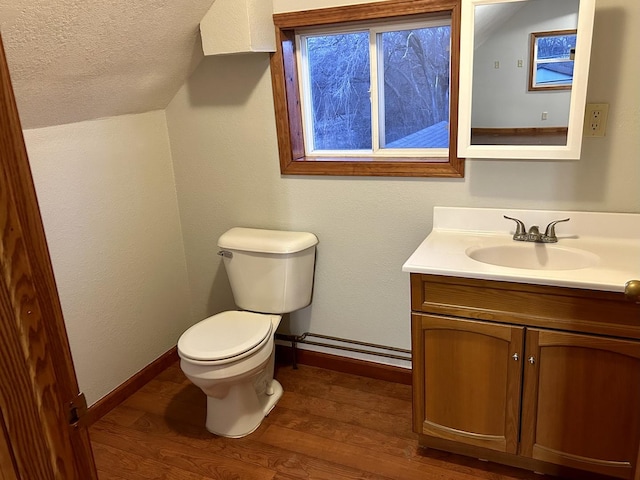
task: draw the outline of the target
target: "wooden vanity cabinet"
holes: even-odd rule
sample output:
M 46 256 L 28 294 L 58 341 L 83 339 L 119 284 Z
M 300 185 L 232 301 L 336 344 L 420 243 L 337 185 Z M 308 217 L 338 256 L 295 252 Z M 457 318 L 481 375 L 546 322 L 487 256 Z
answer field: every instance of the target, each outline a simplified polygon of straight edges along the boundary
M 571 475 L 583 478 L 578 471 L 633 480 L 640 478 L 640 305 L 625 300 L 623 294 L 418 274 L 412 274 L 413 426 L 423 446 L 436 448 L 557 475 Z

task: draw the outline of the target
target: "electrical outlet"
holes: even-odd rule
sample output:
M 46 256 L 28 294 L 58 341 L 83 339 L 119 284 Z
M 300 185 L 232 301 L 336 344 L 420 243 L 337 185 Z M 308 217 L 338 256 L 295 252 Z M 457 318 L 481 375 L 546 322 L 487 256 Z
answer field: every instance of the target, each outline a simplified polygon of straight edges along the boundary
M 523 68 L 523 60 L 519 59 L 518 61 L 517 59 L 517 67 L 521 68 L 522 66 Z
M 608 104 L 587 104 L 585 115 L 584 130 L 584 137 L 604 137 L 605 135 L 608 112 Z
M 500 67 L 500 62 L 498 61 L 494 61 L 494 67 L 495 69 L 499 69 Z
M 546 112 L 542 112 L 541 116 L 541 120 L 545 121 L 546 120 L 547 120 L 548 113 Z

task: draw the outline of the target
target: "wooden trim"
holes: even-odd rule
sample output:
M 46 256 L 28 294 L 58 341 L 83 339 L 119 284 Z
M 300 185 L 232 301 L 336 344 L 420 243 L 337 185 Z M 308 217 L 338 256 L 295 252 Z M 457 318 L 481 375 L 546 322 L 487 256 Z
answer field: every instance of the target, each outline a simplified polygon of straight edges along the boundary
M 387 381 L 408 385 L 412 385 L 412 371 L 409 369 L 362 360 L 356 359 L 297 348 L 297 363 L 355 375 Z M 276 361 L 280 363 L 291 363 L 293 356 L 293 350 L 290 346 L 276 345 Z
M 487 335 L 509 342 L 512 340 L 513 333 L 511 328 L 505 328 L 505 325 L 496 323 L 496 324 L 468 319 L 457 319 L 453 323 L 450 317 L 430 315 L 421 315 L 421 329 L 438 330 L 461 331 Z
M 440 12 L 444 10 L 453 9 L 460 4 L 457 0 L 391 0 L 372 3 L 291 12 L 274 14 L 273 18 L 275 26 L 280 29 L 288 29 L 318 26 L 357 21 L 369 21 Z
M 630 462 L 601 461 L 561 452 L 535 444 L 533 448 L 533 458 L 539 460 L 550 463 L 564 465 L 573 468 L 582 470 L 587 466 L 590 471 L 611 477 L 626 479 L 630 478 L 633 468 Z
M 456 159 L 445 162 L 429 162 L 422 160 L 410 162 L 392 162 L 379 159 L 372 161 L 321 161 L 309 160 L 305 157 L 295 160 L 281 157 L 281 163 L 286 167 L 280 172 L 285 175 L 315 175 L 338 176 L 380 176 L 462 178 L 464 177 L 464 159 Z
M 412 401 L 413 405 L 412 412 L 412 425 L 414 433 L 422 433 L 423 426 L 423 422 L 426 417 L 425 406 L 425 391 L 424 386 L 425 382 L 424 347 L 424 337 L 422 321 L 422 315 L 412 313 L 411 318 L 412 365 Z M 416 283 L 412 281 L 412 287 Z
M 523 382 L 522 369 L 524 361 L 525 345 L 525 327 L 510 327 L 511 337 L 509 342 L 507 388 L 506 395 L 507 399 L 507 410 L 505 413 L 505 426 L 506 452 L 515 454 L 518 450 L 521 428 L 521 418 L 522 400 L 521 395 Z M 514 361 L 516 355 L 520 357 L 520 361 Z M 508 399 L 513 399 L 512 403 Z
M 90 426 L 108 413 L 124 401 L 156 376 L 178 360 L 177 347 L 175 346 L 152 362 L 122 384 L 88 408 L 87 414 L 85 418 L 86 425 Z
M 640 339 L 640 305 L 626 300 L 622 292 L 611 292 L 490 280 L 473 279 L 412 273 L 411 277 L 412 287 L 412 310 L 436 314 L 545 328 L 551 328 L 581 333 Z
M 533 458 L 533 450 L 535 443 L 538 407 L 538 399 L 537 395 L 538 387 L 539 363 L 531 364 L 527 364 L 524 354 L 522 355 L 522 362 L 524 366 L 523 377 L 521 427 L 520 455 L 531 458 Z M 535 359 L 540 359 L 539 338 L 540 331 L 536 329 L 529 329 L 526 336 L 524 352 Z
M 293 32 L 276 29 L 276 51 L 270 56 L 270 68 L 272 79 L 272 87 L 274 102 L 276 129 L 281 172 L 284 172 L 291 163 L 300 159 L 304 154 L 304 145 L 302 129 L 302 120 L 300 104 L 297 100 L 297 95 L 287 94 L 298 91 L 298 82 L 295 49 L 295 42 Z
M 297 349 L 297 363 L 381 380 L 410 385 L 412 384 L 411 370 L 398 367 L 317 352 L 308 350 Z M 90 426 L 124 401 L 156 376 L 178 360 L 177 347 L 173 347 L 104 397 L 89 407 L 85 420 L 86 425 Z M 292 347 L 276 345 L 276 357 L 279 362 L 290 362 L 292 358 Z
M 450 80 L 450 95 L 449 120 L 450 124 L 449 141 L 449 161 L 450 167 L 453 171 L 458 172 L 458 177 L 464 177 L 464 159 L 458 157 L 458 131 L 459 99 L 460 77 L 460 52 L 461 30 L 461 2 L 457 1 L 451 9 L 451 25 Z
M 459 442 L 502 452 L 507 451 L 507 442 L 504 435 L 496 435 L 478 434 L 459 430 L 441 425 L 425 420 L 423 423 L 422 433 L 431 436 Z
M 372 176 L 425 177 L 464 178 L 464 159 L 458 158 L 457 151 L 459 64 L 460 34 L 460 0 L 390 0 L 382 2 L 277 14 L 273 16 L 276 29 L 276 52 L 271 55 L 270 65 L 281 173 L 287 175 Z M 295 54 L 294 32 L 295 28 L 351 22 L 403 17 L 441 12 L 451 14 L 450 91 L 449 122 L 449 155 L 447 159 L 414 158 L 410 159 L 361 158 L 325 159 L 308 158 L 304 156 L 304 145 Z
M 522 456 L 465 444 L 458 442 L 425 435 L 419 435 L 418 441 L 420 446 L 424 448 L 432 448 L 475 458 L 479 458 L 498 463 L 563 478 L 581 480 L 609 480 L 613 477 L 576 469 L 562 465 L 558 465 Z
M 557 135 L 562 134 L 567 135 L 568 131 L 568 127 L 523 127 L 501 128 L 481 128 L 475 127 L 471 129 L 471 135 L 484 135 L 507 136 L 529 136 L 552 135 Z

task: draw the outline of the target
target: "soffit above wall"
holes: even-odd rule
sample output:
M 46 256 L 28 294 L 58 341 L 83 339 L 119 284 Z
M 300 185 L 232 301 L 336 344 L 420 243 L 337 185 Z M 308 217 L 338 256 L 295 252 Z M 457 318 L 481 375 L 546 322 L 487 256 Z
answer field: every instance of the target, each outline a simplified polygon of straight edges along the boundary
M 272 18 L 273 12 L 272 3 L 267 0 L 216 0 L 202 20 L 200 26 L 203 50 L 205 55 L 220 55 L 236 53 L 265 52 L 275 52 L 275 31 Z
M 0 0 L 0 25 L 23 128 L 34 128 L 165 108 L 176 92 L 203 57 L 200 41 L 199 23 L 214 0 L 150 0 L 142 2 L 127 0 Z

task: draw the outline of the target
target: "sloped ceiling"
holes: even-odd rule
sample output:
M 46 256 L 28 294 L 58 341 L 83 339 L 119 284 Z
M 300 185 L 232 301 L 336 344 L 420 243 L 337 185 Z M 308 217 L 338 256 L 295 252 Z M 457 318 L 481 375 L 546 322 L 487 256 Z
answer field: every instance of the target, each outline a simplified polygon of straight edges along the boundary
M 525 2 L 515 2 L 513 3 L 506 3 L 475 6 L 474 23 L 474 49 L 483 44 L 491 35 L 494 31 L 500 27 L 525 5 Z
M 164 108 L 203 57 L 199 33 L 199 23 L 214 0 L 0 0 L 0 25 L 23 128 L 35 128 L 131 113 L 138 113 Z

